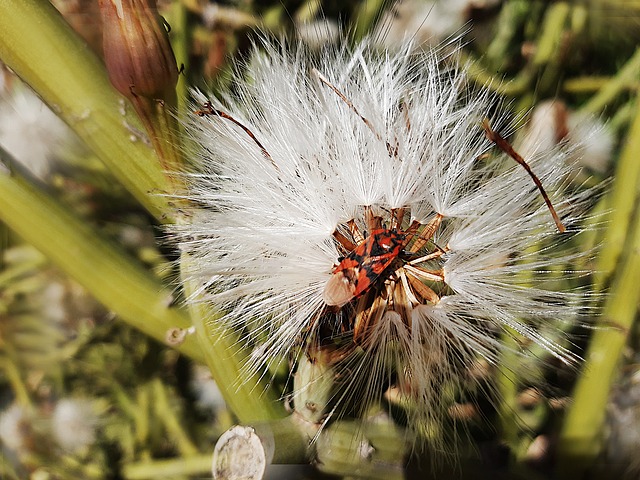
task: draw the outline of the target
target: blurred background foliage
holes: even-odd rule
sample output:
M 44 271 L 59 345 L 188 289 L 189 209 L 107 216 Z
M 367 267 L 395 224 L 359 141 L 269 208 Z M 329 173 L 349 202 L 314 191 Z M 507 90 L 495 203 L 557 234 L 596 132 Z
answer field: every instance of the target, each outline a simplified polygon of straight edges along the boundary
M 604 313 L 594 329 L 572 330 L 575 352 L 588 360 L 586 369 L 569 368 L 546 359 L 497 372 L 479 364 L 476 381 L 497 381 L 503 403 L 485 407 L 482 388 L 472 401 L 461 401 L 452 416 L 468 425 L 472 442 L 459 447 L 459 466 L 439 466 L 434 474 L 428 459 L 399 448 L 397 441 L 382 434 L 378 450 L 392 455 L 384 461 L 392 469 L 358 468 L 351 457 L 341 458 L 340 445 L 347 445 L 355 427 L 342 423 L 320 441 L 312 459 L 320 472 L 304 475 L 385 478 L 465 477 L 538 478 L 592 478 L 606 471 L 611 478 L 640 476 L 640 377 L 636 317 L 640 286 L 640 223 L 637 208 L 640 185 L 640 2 L 629 0 L 540 1 L 530 0 L 405 0 L 396 4 L 381 0 L 320 1 L 272 0 L 158 0 L 158 9 L 170 27 L 169 35 L 178 66 L 177 115 L 190 115 L 189 87 L 218 92 L 233 88 L 230 74 L 237 60 L 246 59 L 255 40 L 265 34 L 302 41 L 313 47 L 328 42 L 355 41 L 370 34 L 381 48 L 394 48 L 409 34 L 419 48 L 428 48 L 460 35 L 463 47 L 459 54 L 472 82 L 496 90 L 505 96 L 514 118 L 530 123 L 519 131 L 521 148 L 526 149 L 526 135 L 553 149 L 559 141 L 582 143 L 575 188 L 607 182 L 608 187 L 593 202 L 591 228 L 580 248 L 599 248 L 591 263 L 579 267 L 597 271 L 592 278 L 599 309 Z M 162 303 L 167 311 L 182 303 L 174 263 L 177 257 L 161 225 L 180 208 L 175 203 L 149 207 L 141 197 L 166 190 L 161 179 L 141 193 L 127 186 L 82 134 L 78 137 L 65 125 L 92 121 L 50 109 L 5 66 L 0 80 L 0 142 L 4 166 L 35 195 L 32 212 L 13 225 L 7 213 L 10 198 L 0 200 L 0 248 L 0 439 L 3 443 L 0 477 L 9 479 L 122 478 L 202 478 L 209 473 L 214 441 L 240 417 L 239 407 L 228 408 L 204 361 L 206 354 L 189 339 L 177 350 L 166 346 L 169 327 L 186 328 L 183 312 L 154 323 L 132 307 L 95 293 L 115 283 L 112 298 L 124 295 L 116 285 L 124 281 L 95 270 L 93 279 L 74 273 L 73 264 L 84 258 L 83 241 L 92 252 L 111 252 L 108 245 L 117 245 L 123 261 L 135 266 L 122 277 L 143 275 L 149 287 L 141 298 L 134 289 L 127 300 L 145 310 L 151 302 Z M 51 0 L 53 5 L 98 58 L 104 58 L 100 9 L 96 0 Z M 72 213 L 78 224 L 92 228 L 76 245 L 54 243 L 55 235 L 27 225 L 58 211 L 56 207 Z M 123 98 L 112 108 L 123 111 L 130 143 L 141 149 L 160 148 L 146 122 L 130 116 L 133 109 Z M 39 28 L 18 5 L 5 21 L 19 22 L 16 27 L 30 32 Z M 278 394 L 287 388 L 288 372 L 274 372 Z M 73 60 L 57 67 L 75 74 Z M 0 187 L 9 198 L 13 187 L 2 180 Z M 39 193 L 45 193 L 56 205 L 49 208 Z M 45 89 L 29 83 L 47 100 Z M 234 387 L 226 385 L 227 402 Z

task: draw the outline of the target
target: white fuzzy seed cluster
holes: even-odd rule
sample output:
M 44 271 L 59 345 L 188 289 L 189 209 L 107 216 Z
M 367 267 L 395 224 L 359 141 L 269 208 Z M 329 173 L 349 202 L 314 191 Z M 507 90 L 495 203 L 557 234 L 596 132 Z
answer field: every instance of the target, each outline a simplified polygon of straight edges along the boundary
M 275 358 L 285 358 L 297 346 L 330 342 L 332 335 L 348 338 L 374 302 L 383 302 L 383 313 L 366 327 L 357 353 L 341 356 L 351 390 L 341 396 L 376 400 L 389 387 L 397 388 L 414 406 L 410 424 L 441 422 L 445 387 L 457 387 L 478 355 L 494 363 L 501 348 L 498 332 L 508 330 L 566 361 L 570 355 L 564 348 L 541 333 L 541 324 L 574 320 L 582 303 L 581 294 L 545 288 L 544 272 L 567 263 L 566 253 L 551 247 L 560 237 L 537 188 L 524 170 L 505 156 L 491 160 L 486 155 L 493 145 L 485 137 L 480 123 L 498 103 L 485 91 L 470 91 L 458 66 L 443 67 L 439 50 L 413 55 L 410 45 L 394 53 L 376 51 L 367 40 L 355 48 L 329 47 L 314 57 L 302 48 L 290 50 L 270 43 L 250 60 L 246 80 L 239 79 L 232 95 L 211 101 L 210 114 L 191 122 L 191 132 L 202 149 L 196 170 L 188 176 L 188 198 L 199 207 L 192 212 L 192 222 L 178 231 L 181 249 L 191 256 L 189 278 L 202 286 L 191 301 L 209 301 L 226 314 L 219 320 L 244 331 L 257 346 L 249 370 L 255 372 Z M 338 311 L 328 308 L 322 295 L 337 266 L 348 252 L 335 236 L 337 230 L 359 243 L 352 226 L 366 238 L 372 211 L 381 227 L 391 229 L 392 216 L 401 210 L 406 214 L 396 229 L 405 230 L 413 220 L 425 225 L 438 213 L 444 221 L 423 248 L 439 252 L 437 260 L 417 267 L 437 270 L 444 281 L 432 286 L 438 300 L 426 302 L 409 282 L 400 281 L 411 259 L 401 257 L 364 292 L 357 293 L 352 302 Z M 569 170 L 558 148 L 530 162 L 567 227 L 575 232 L 578 209 L 586 195 L 562 198 Z M 494 115 L 492 123 L 497 130 L 504 120 Z

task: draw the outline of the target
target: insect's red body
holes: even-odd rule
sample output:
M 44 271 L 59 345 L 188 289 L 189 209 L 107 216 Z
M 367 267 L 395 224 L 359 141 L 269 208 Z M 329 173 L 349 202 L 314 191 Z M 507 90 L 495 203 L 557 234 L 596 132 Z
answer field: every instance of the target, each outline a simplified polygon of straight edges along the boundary
M 324 298 L 326 305 L 341 307 L 353 299 L 363 295 L 375 282 L 401 253 L 406 243 L 407 234 L 401 230 L 389 229 L 376 229 L 366 239 L 352 251 L 333 269 L 333 273 L 324 291 Z

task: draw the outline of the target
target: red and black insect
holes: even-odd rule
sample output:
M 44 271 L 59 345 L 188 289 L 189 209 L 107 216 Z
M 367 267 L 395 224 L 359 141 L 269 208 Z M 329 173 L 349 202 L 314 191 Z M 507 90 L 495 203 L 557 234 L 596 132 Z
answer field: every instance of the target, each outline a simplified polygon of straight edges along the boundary
M 327 283 L 323 295 L 323 299 L 327 305 L 340 308 L 353 299 L 359 297 L 369 289 L 401 253 L 406 244 L 407 235 L 405 232 L 393 229 L 376 229 L 366 239 L 345 257 L 341 261 L 334 269 L 331 277 Z
M 371 233 L 364 239 L 353 221 L 347 223 L 356 243 L 353 243 L 343 235 L 335 231 L 334 236 L 340 245 L 349 252 L 332 270 L 332 274 L 324 288 L 323 297 L 326 304 L 334 309 L 339 309 L 351 301 L 360 297 L 366 293 L 375 285 L 389 278 L 395 277 L 394 272 L 406 276 L 406 280 L 423 300 L 433 301 L 437 295 L 422 280 L 429 280 L 439 282 L 443 281 L 441 272 L 435 272 L 416 267 L 412 264 L 424 262 L 440 257 L 446 251 L 437 247 L 433 253 L 419 257 L 415 256 L 431 239 L 441 224 L 443 216 L 438 214 L 428 222 L 424 224 L 415 220 L 404 231 L 400 227 L 406 209 L 392 209 L 390 228 L 382 228 L 381 218 L 373 215 L 370 207 L 365 207 L 365 220 Z

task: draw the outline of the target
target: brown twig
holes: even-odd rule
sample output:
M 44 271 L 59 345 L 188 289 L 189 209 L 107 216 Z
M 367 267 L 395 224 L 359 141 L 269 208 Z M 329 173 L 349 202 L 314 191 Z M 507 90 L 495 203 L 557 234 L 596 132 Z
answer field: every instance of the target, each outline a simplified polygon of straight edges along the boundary
M 490 127 L 489 121 L 486 117 L 482 123 L 482 125 L 485 131 L 487 138 L 524 168 L 530 176 L 539 190 L 555 222 L 558 229 L 561 233 L 566 231 L 566 228 L 560 219 L 543 186 L 540 180 L 535 174 L 520 154 L 517 153 L 510 143 Z

